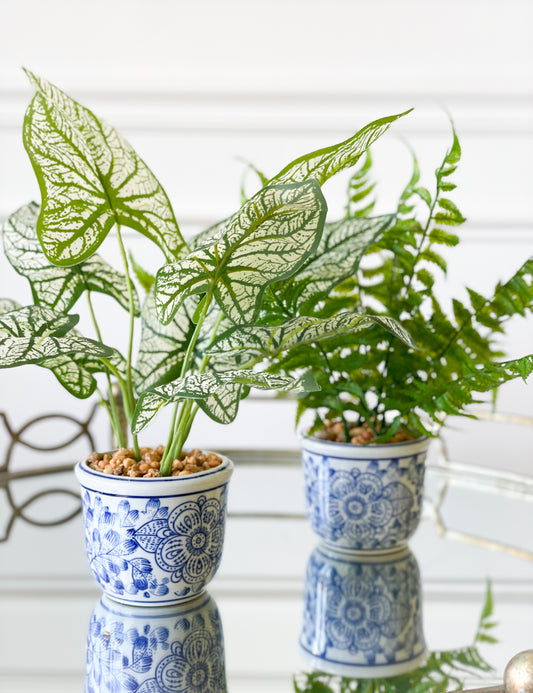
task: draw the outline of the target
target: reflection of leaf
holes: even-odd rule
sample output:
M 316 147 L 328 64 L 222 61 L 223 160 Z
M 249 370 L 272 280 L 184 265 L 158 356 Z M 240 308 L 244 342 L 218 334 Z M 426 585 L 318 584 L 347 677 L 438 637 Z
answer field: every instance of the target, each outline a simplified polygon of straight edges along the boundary
M 29 155 L 40 186 L 43 203 L 37 226 L 37 231 L 47 257 L 58 266 L 76 264 L 92 255 L 116 223 L 139 231 L 156 243 L 170 260 L 177 259 L 185 245 L 166 194 L 154 175 L 126 141 L 112 128 L 49 82 L 27 71 L 29 79 L 37 91 L 27 111 L 24 123 L 24 144 Z
M 257 316 L 262 294 L 268 284 L 291 275 L 315 249 L 320 239 L 326 212 L 326 204 L 316 181 L 284 186 L 271 186 L 263 189 L 241 208 L 227 223 L 224 234 L 210 246 L 203 246 L 181 261 L 165 266 L 158 272 L 155 291 L 156 301 L 161 320 L 168 323 L 187 295 L 211 293 L 228 318 L 237 323 L 253 322 Z
M 125 277 L 96 254 L 86 261 L 70 267 L 60 267 L 49 263 L 38 240 L 36 228 L 40 207 L 34 202 L 21 208 L 7 219 L 3 228 L 3 238 L 6 257 L 17 272 L 29 280 L 35 303 L 63 312 L 68 312 L 84 291 L 94 291 L 103 293 L 114 298 L 129 311 L 128 287 Z M 139 313 L 138 295 L 134 294 L 135 314 Z

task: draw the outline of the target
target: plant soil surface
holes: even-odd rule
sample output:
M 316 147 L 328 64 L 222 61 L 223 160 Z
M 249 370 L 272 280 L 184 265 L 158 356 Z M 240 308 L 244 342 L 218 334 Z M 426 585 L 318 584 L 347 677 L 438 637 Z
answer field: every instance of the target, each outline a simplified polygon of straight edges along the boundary
M 344 425 L 342 421 L 338 420 L 326 422 L 324 427 L 314 434 L 315 437 L 324 440 L 361 445 L 372 443 L 378 434 L 374 433 L 366 421 L 361 425 L 356 425 L 352 422 L 348 422 L 348 428 L 350 439 L 346 440 Z M 417 439 L 413 435 L 400 428 L 386 443 L 394 443 L 410 441 Z
M 164 446 L 159 446 L 154 449 L 146 447 L 140 449 L 141 460 L 135 460 L 134 450 L 122 448 L 112 454 L 92 452 L 87 459 L 88 466 L 95 471 L 110 475 L 133 477 L 154 478 L 160 477 L 160 465 L 164 450 Z M 188 452 L 181 452 L 179 459 L 174 459 L 170 476 L 183 476 L 206 471 L 218 466 L 222 463 L 222 458 L 213 452 L 204 453 L 196 448 Z

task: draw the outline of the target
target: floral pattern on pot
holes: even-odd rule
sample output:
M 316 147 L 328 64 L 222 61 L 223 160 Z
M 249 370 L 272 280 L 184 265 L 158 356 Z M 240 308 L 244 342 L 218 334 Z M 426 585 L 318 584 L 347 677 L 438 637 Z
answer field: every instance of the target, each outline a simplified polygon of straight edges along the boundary
M 313 440 L 310 450 L 306 439 L 303 450 L 303 456 L 307 513 L 313 530 L 328 544 L 335 548 L 359 551 L 374 551 L 395 549 L 405 543 L 415 530 L 420 520 L 425 464 L 426 444 L 423 451 L 391 457 L 391 450 L 386 450 L 387 446 L 376 446 L 374 449 L 334 444 L 335 448 L 328 454 L 327 442 Z M 383 451 L 383 459 L 376 458 L 377 447 Z M 345 451 L 352 456 L 342 457 L 343 448 L 357 448 Z M 322 449 L 316 451 L 312 449 L 313 445 Z
M 334 674 L 360 676 L 371 678 L 383 675 L 393 675 L 415 668 L 426 654 L 422 626 L 420 577 L 416 559 L 407 549 L 390 554 L 388 558 L 376 559 L 356 559 L 324 547 L 317 547 L 309 559 L 306 576 L 303 624 L 300 642 L 303 653 L 312 658 L 315 666 Z
M 134 486 L 120 483 L 120 478 L 111 479 L 77 466 L 77 472 L 82 484 L 82 501 L 85 525 L 87 555 L 92 573 L 107 595 L 123 603 L 155 605 L 176 603 L 197 596 L 213 577 L 220 563 L 223 545 L 227 498 L 227 484 L 232 467 L 203 475 L 184 477 L 184 483 L 167 478 L 160 480 L 145 480 Z
M 222 625 L 216 604 L 210 596 L 203 595 L 187 604 L 172 608 L 164 607 L 150 613 L 144 608 L 113 604 L 104 597 L 96 606 L 91 617 L 87 641 L 86 674 L 85 693 L 116 693 L 120 691 L 134 691 L 141 693 L 225 693 L 226 687 Z
M 142 593 L 143 598 L 157 600 L 171 594 L 175 597 L 186 598 L 199 594 L 217 570 L 221 556 L 224 531 L 225 487 L 217 498 L 200 495 L 194 500 L 187 500 L 171 511 L 157 499 L 142 500 L 142 507 L 132 507 L 136 499 L 119 501 L 116 512 L 112 511 L 106 497 L 87 490 L 83 495 L 83 504 L 86 518 L 87 550 L 91 570 L 99 583 L 109 595 L 124 598 Z

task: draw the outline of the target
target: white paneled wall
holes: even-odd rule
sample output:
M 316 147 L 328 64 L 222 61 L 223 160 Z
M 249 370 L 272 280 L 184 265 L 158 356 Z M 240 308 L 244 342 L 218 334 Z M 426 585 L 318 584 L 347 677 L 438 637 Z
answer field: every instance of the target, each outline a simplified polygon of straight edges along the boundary
M 426 0 L 330 1 L 275 0 L 263 4 L 241 0 L 187 2 L 179 0 L 94 0 L 90 3 L 61 0 L 4 0 L 0 5 L 0 218 L 39 194 L 21 140 L 21 122 L 32 92 L 19 66 L 24 65 L 54 81 L 120 129 L 152 167 L 167 190 L 184 233 L 191 234 L 235 210 L 246 158 L 271 175 L 297 154 L 343 139 L 372 119 L 415 106 L 414 112 L 395 125 L 374 149 L 380 209 L 390 211 L 401 188 L 411 173 L 405 138 L 417 151 L 427 185 L 450 140 L 449 112 L 453 118 L 464 148 L 456 199 L 468 220 L 463 231 L 463 244 L 450 255 L 450 274 L 442 284 L 443 296 L 461 295 L 465 283 L 482 291 L 509 275 L 533 250 L 533 44 L 530 39 L 533 5 L 526 0 L 450 0 L 443 4 Z M 266 400 L 264 404 L 244 403 L 242 420 L 227 430 L 204 422 L 201 429 L 213 444 L 279 446 L 296 444 L 291 407 Z M 0 409 L 8 410 L 16 421 L 48 409 L 85 413 L 88 402 L 71 402 L 48 373 L 29 367 L 20 372 L 0 372 Z M 533 391 L 516 382 L 503 390 L 501 402 L 508 409 L 533 414 Z M 0 258 L 0 294 L 28 301 L 26 284 Z M 513 355 L 533 351 L 532 322 L 512 325 L 507 345 Z M 132 233 L 127 239 L 135 255 L 154 269 L 160 260 L 157 251 Z M 346 177 L 326 187 L 331 219 L 341 212 Z M 120 319 L 109 302 L 102 301 L 107 339 L 120 341 Z M 264 425 L 272 417 L 279 433 L 275 445 Z M 117 253 L 112 237 L 102 249 L 110 258 Z M 33 390 L 30 402 L 26 396 L 26 386 Z
M 432 175 L 450 142 L 449 113 L 453 118 L 464 149 L 455 198 L 466 217 L 461 246 L 450 253 L 449 275 L 440 285 L 444 297 L 463 296 L 465 284 L 484 292 L 533 254 L 533 3 L 529 0 L 274 0 L 260 3 L 249 0 L 0 0 L 0 219 L 39 194 L 21 139 L 22 119 L 31 94 L 22 65 L 50 79 L 121 130 L 156 173 L 169 194 L 183 232 L 188 236 L 236 210 L 245 158 L 272 175 L 295 156 L 346 138 L 370 120 L 414 107 L 374 148 L 380 211 L 391 211 L 410 173 L 409 141 L 419 157 L 425 184 L 432 185 Z M 61 626 L 61 614 L 68 606 L 71 622 L 84 619 L 94 598 L 81 549 L 79 519 L 57 530 L 38 530 L 20 521 L 0 553 L 0 643 L 0 688 L 12 691 L 77 690 L 82 663 L 82 642 Z M 242 621 L 248 617 L 247 601 L 225 590 L 235 576 L 269 575 L 269 590 L 276 575 L 298 580 L 314 540 L 303 524 L 272 525 L 231 520 L 218 588 L 228 642 L 238 643 L 246 656 L 235 661 L 230 647 L 227 667 L 236 690 L 289 690 L 301 607 L 297 588 L 292 602 L 283 595 L 265 602 L 264 620 L 250 625 L 271 631 L 274 646 L 266 661 Z M 199 418 L 191 443 L 208 447 L 297 447 L 292 402 L 262 398 L 242 404 L 239 419 L 229 428 Z M 44 412 L 59 411 L 84 418 L 93 403 L 72 400 L 45 370 L 29 367 L 16 371 L 0 371 L 0 408 L 15 426 Z M 513 428 L 465 421 L 450 430 L 451 452 L 455 460 L 532 473 L 533 434 L 522 434 L 512 447 L 505 443 Z M 442 625 L 441 638 L 465 632 L 477 617 L 485 575 L 464 575 L 471 596 L 441 599 L 436 579 L 445 577 L 444 595 L 450 586 L 433 531 L 426 522 L 417 539 L 429 559 L 427 613 Z M 497 654 L 499 670 L 531 630 L 531 616 L 530 563 L 505 561 L 495 552 L 489 569 L 496 582 L 498 616 L 505 629 L 514 623 L 515 633 L 501 633 L 509 649 Z M 302 509 L 302 480 L 298 470 L 277 469 L 285 480 L 265 470 L 238 469 L 230 498 L 234 509 Z M 22 630 L 31 619 L 37 640 L 41 631 L 61 645 L 61 662 L 36 660 L 30 666 L 21 655 Z M 533 381 L 529 387 L 515 382 L 502 390 L 500 408 L 533 416 Z M 97 296 L 106 340 L 120 345 L 125 319 L 109 300 Z M 13 272 L 0 253 L 0 295 L 30 301 L 26 281 Z M 532 320 L 511 325 L 505 345 L 513 356 L 533 351 Z M 155 247 L 129 231 L 126 238 L 135 258 L 153 270 L 161 260 Z M 331 219 L 342 212 L 346 177 L 325 187 Z M 14 482 L 11 490 L 19 501 L 57 480 L 48 477 Z M 466 572 L 483 564 L 469 546 L 456 545 Z M 17 449 L 13 466 L 22 469 L 43 461 Z M 79 452 L 71 447 L 58 455 L 47 455 L 44 464 L 66 462 Z M 67 585 L 72 601 L 56 598 L 45 585 Z M 117 260 L 116 238 L 105 242 L 102 253 Z M 154 441 L 163 437 L 165 415 L 151 432 Z M 41 606 L 57 609 L 57 617 L 46 622 Z M 7 438 L 0 419 L 0 461 Z M 0 495 L 0 526 L 6 519 L 7 505 Z M 98 445 L 106 445 L 106 425 L 99 428 Z M 48 510 L 52 517 L 62 501 L 55 496 Z M 20 549 L 25 539 L 35 547 L 31 554 Z M 37 588 L 38 572 L 49 580 Z M 451 510 L 469 507 L 459 499 Z M 517 528 L 529 526 L 518 517 Z

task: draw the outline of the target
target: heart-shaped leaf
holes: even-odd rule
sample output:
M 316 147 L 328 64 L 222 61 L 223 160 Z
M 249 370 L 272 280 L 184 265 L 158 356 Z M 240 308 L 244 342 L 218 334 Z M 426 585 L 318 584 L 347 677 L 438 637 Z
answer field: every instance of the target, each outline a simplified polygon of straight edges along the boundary
M 249 390 L 244 385 L 236 383 L 226 383 L 218 388 L 215 392 L 204 399 L 197 400 L 198 405 L 207 415 L 211 419 L 218 423 L 225 424 L 229 424 L 236 418 L 240 402 L 247 394 Z
M 145 300 L 142 310 L 142 328 L 138 359 L 136 365 L 135 385 L 138 392 L 142 392 L 154 386 L 176 379 L 180 373 L 186 351 L 196 326 L 193 318 L 199 303 L 198 296 L 192 296 L 182 304 L 170 322 L 165 325 L 160 322 L 157 316 L 153 292 L 149 292 Z M 213 303 L 208 312 L 195 346 L 195 362 L 198 366 L 203 358 L 206 349 L 212 341 L 214 329 L 220 318 L 220 309 Z
M 374 218 L 350 218 L 325 225 L 324 231 L 320 244 L 315 252 L 289 281 L 272 287 L 278 298 L 291 314 L 300 309 L 305 311 L 305 305 L 309 302 L 315 303 L 326 295 L 346 278 L 354 275 L 367 248 L 376 241 L 394 220 L 393 214 Z
M 26 113 L 23 133 L 24 143 L 38 180 L 42 197 L 42 206 L 37 227 L 37 232 L 47 258 L 55 264 L 66 266 L 79 263 L 92 255 L 116 223 L 139 231 L 157 244 L 170 262 L 179 257 L 186 246 L 178 227 L 169 201 L 162 187 L 153 174 L 128 143 L 111 127 L 49 82 L 28 72 L 30 81 L 37 91 Z
M 3 238 L 6 257 L 17 272 L 29 280 L 35 302 L 61 312 L 69 311 L 84 291 L 97 291 L 115 298 L 125 309 L 129 310 L 127 279 L 96 254 L 79 264 L 68 267 L 62 267 L 50 264 L 43 252 L 37 236 L 37 222 L 39 214 L 39 207 L 35 202 L 22 207 L 7 219 L 3 227 Z M 134 304 L 136 314 L 139 314 L 139 302 L 135 293 Z
M 298 378 L 277 375 L 261 372 L 255 372 L 243 370 L 219 372 L 192 373 L 182 378 L 166 384 L 152 388 L 140 396 L 133 416 L 132 431 L 137 434 L 152 420 L 163 405 L 185 399 L 204 400 L 217 394 L 220 389 L 224 389 L 229 384 L 236 384 L 251 387 L 297 393 L 312 391 L 318 389 L 318 385 L 312 375 L 308 372 Z M 229 396 L 228 409 L 231 413 L 236 405 L 233 398 L 243 392 L 235 388 L 231 390 L 226 389 L 219 399 L 222 407 L 225 397 Z M 222 412 L 219 418 L 224 418 Z
M 79 315 L 71 315 L 59 314 L 45 307 L 29 305 L 31 306 L 21 307 L 16 310 L 0 315 L 0 332 L 17 337 L 62 337 L 74 328 L 79 321 Z
M 239 323 L 253 322 L 258 314 L 262 295 L 268 284 L 289 277 L 315 249 L 321 236 L 327 208 L 318 184 L 313 180 L 302 183 L 284 186 L 271 186 L 263 189 L 241 208 L 240 212 L 230 219 L 224 232 L 212 246 L 199 249 L 184 260 L 165 266 L 158 272 L 155 292 L 157 308 L 162 321 L 168 323 L 185 298 L 192 294 L 212 293 L 218 304 L 230 320 Z
M 333 317 L 323 319 L 304 316 L 298 317 L 278 326 L 235 326 L 217 336 L 207 352 L 215 357 L 217 368 L 248 368 L 265 358 L 309 344 L 350 332 L 354 333 L 378 324 L 394 334 L 411 348 L 415 346 L 409 334 L 398 322 L 390 318 L 350 312 L 345 312 Z
M 41 361 L 38 365 L 52 371 L 62 386 L 71 394 L 81 399 L 85 399 L 92 395 L 96 388 L 97 383 L 91 373 L 101 371 L 104 367 L 101 361 L 94 359 L 93 364 L 93 370 L 87 367 L 86 361 L 88 361 L 87 357 L 79 354 L 71 354 L 52 357 Z M 7 299 L 0 299 L 0 315 L 20 308 L 21 306 L 14 301 Z M 114 352 L 114 355 L 109 357 L 112 361 L 119 352 Z M 77 334 L 76 330 L 71 330 L 71 334 Z
M 315 179 L 321 185 L 338 172 L 354 165 L 365 152 L 390 126 L 393 122 L 409 113 L 413 109 L 409 110 L 399 114 L 379 119 L 365 126 L 350 138 L 338 144 L 309 153 L 296 159 L 285 167 L 275 176 L 270 180 L 270 184 L 275 183 L 283 183 L 298 182 L 311 179 Z
M 191 315 L 188 309 L 190 303 L 186 302 L 180 308 L 169 323 L 164 325 L 158 320 L 153 292 L 146 296 L 141 313 L 142 321 L 142 328 L 138 359 L 136 364 L 137 376 L 135 385 L 137 390 L 141 392 L 156 385 L 172 380 L 179 376 L 187 346 L 195 328 Z
M 10 312 L 17 309 L 21 307 L 17 302 L 10 299 L 0 298 L 0 315 Z
M 91 357 L 106 358 L 112 355 L 114 350 L 95 341 L 81 337 L 76 334 L 68 334 L 80 317 L 76 315 L 67 316 L 54 314 L 53 312 L 38 306 L 29 306 L 0 315 L 0 368 L 5 368 L 28 364 L 39 364 L 46 360 L 69 354 L 81 354 Z

